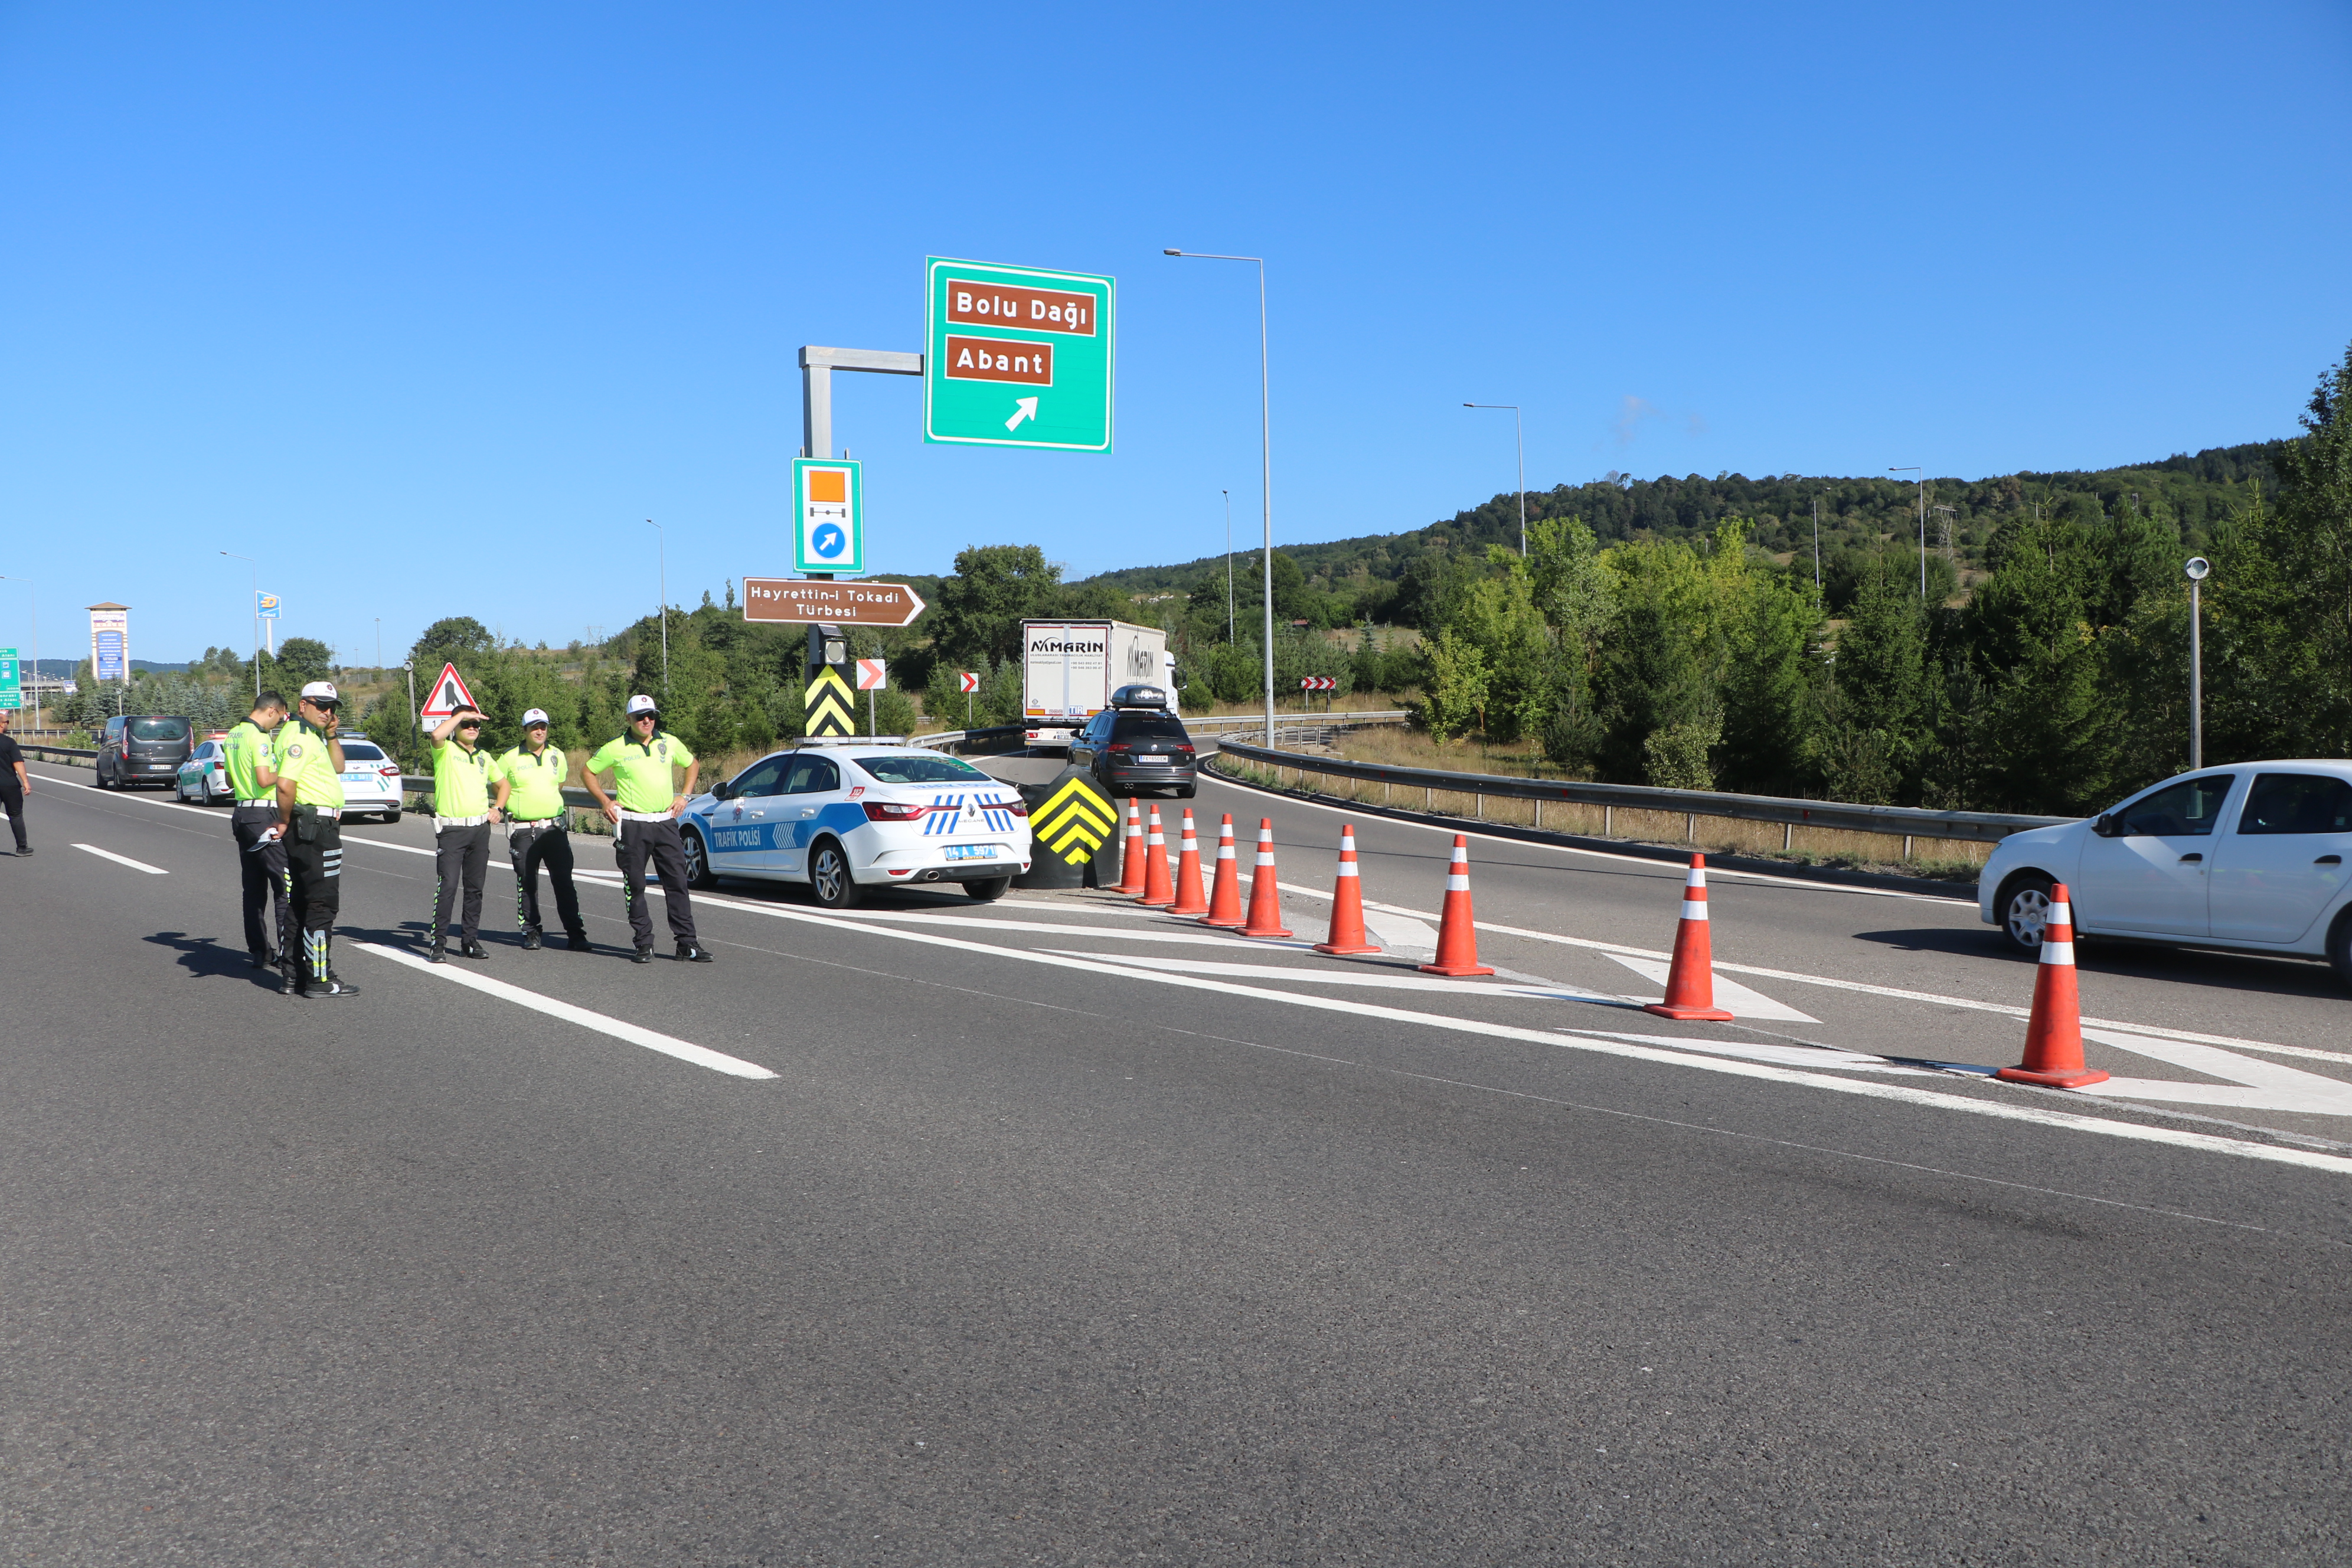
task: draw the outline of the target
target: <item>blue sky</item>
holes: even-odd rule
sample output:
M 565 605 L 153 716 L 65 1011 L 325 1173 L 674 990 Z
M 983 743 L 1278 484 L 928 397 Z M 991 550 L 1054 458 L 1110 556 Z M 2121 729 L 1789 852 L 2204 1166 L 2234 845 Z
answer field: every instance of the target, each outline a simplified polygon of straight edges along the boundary
M 886 570 L 943 571 L 964 544 L 1034 541 L 1076 574 L 1219 551 L 1226 488 L 1241 539 L 1259 516 L 1256 305 L 1250 268 L 1162 258 L 1162 247 L 1260 253 L 1270 259 L 1276 542 L 1411 529 L 1513 487 L 1509 416 L 1464 411 L 1465 399 L 1524 404 L 1531 488 L 1627 471 L 1865 473 L 1918 461 L 1940 476 L 2100 466 L 2289 433 L 2313 379 L 2352 339 L 2352 10 L 2339 4 L 1885 6 L 1088 7 L 106 5 L 0 5 L 0 572 L 38 582 L 45 656 L 78 652 L 83 604 L 130 603 L 135 654 L 171 660 L 247 637 L 246 552 L 286 601 L 280 635 L 316 635 L 362 664 L 450 613 L 555 644 L 651 611 L 660 520 L 674 602 L 745 574 L 785 574 L 801 343 L 918 350 L 927 253 L 1116 274 L 1119 292 L 1118 448 L 1107 457 L 924 446 L 912 380 L 839 376 L 835 438 L 866 462 L 869 560 Z M 23 590 L 0 583 L 0 641 L 28 642 Z

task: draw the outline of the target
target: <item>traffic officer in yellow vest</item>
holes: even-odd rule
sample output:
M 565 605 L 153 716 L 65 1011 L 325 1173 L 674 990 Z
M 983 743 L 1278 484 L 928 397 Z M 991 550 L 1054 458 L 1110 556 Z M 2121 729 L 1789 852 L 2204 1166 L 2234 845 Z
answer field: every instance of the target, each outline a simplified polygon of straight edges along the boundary
M 339 818 L 343 798 L 341 776 L 344 761 L 337 732 L 340 697 L 331 682 L 316 681 L 302 687 L 296 718 L 278 726 L 275 737 L 278 817 L 268 833 L 286 847 L 288 894 L 292 921 L 300 934 L 299 949 L 281 949 L 282 993 L 317 998 L 357 994 L 357 988 L 335 976 L 331 962 L 331 930 L 339 909 L 341 856 Z
M 465 706 L 450 715 L 430 733 L 435 779 L 436 883 L 435 914 L 429 929 L 428 963 L 444 963 L 451 913 L 462 889 L 460 952 L 465 957 L 485 961 L 489 956 L 478 939 L 492 825 L 501 816 L 491 797 L 498 765 L 478 745 L 484 721 L 480 711 Z
M 271 830 L 278 819 L 273 734 L 288 719 L 286 704 L 277 690 L 259 692 L 248 717 L 231 729 L 222 744 L 234 802 L 231 825 L 239 857 L 244 934 L 254 968 L 279 968 L 281 954 L 294 952 L 287 892 L 286 845 Z M 275 903 L 274 942 L 263 921 L 263 911 Z
M 646 903 L 646 864 L 650 858 L 658 872 L 669 924 L 680 962 L 710 963 L 711 957 L 698 942 L 677 816 L 694 792 L 699 763 L 681 741 L 660 728 L 657 706 L 650 696 L 640 694 L 628 699 L 625 733 L 603 745 L 586 763 L 586 784 L 608 821 L 614 825 L 616 859 L 625 879 L 625 895 L 635 943 L 634 963 L 650 963 L 654 939 L 650 911 Z M 598 781 L 604 773 L 615 777 L 617 802 L 607 795 Z M 685 767 L 688 775 L 682 792 L 674 786 L 673 767 Z
M 549 743 L 550 718 L 544 710 L 533 707 L 523 714 L 524 742 L 498 759 L 495 807 L 506 816 L 510 862 L 517 882 L 517 917 L 526 951 L 542 946 L 542 927 L 538 894 L 539 868 L 546 865 L 556 907 L 572 951 L 585 952 L 592 947 L 579 911 L 562 790 L 569 765 L 565 752 Z

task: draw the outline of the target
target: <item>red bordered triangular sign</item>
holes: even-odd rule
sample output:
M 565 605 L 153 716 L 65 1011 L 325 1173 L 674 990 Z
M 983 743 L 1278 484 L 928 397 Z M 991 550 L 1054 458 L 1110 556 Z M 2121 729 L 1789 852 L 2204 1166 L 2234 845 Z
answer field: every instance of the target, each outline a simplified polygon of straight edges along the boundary
M 436 720 L 448 717 L 462 709 L 478 707 L 453 663 L 446 663 L 419 710 L 423 718 Z

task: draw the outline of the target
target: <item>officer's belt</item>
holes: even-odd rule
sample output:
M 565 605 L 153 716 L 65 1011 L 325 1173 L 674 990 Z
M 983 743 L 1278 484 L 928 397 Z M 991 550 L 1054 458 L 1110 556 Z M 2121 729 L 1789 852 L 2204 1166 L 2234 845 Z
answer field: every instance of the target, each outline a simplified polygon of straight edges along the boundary
M 522 819 L 509 817 L 507 822 L 510 827 L 518 829 L 541 827 L 552 825 L 561 826 L 564 819 L 562 815 L 539 818 Z
M 259 807 L 274 805 L 277 798 L 273 795 L 250 799 L 238 798 L 235 803 L 237 807 Z
M 653 813 L 644 813 L 623 810 L 618 813 L 622 820 L 640 822 L 667 822 L 672 820 L 672 814 L 667 812 Z
M 294 808 L 296 815 L 308 813 L 317 816 L 333 820 L 339 818 L 341 808 L 298 803 Z
M 487 824 L 490 819 L 488 815 L 464 817 L 436 816 L 436 828 L 460 828 Z

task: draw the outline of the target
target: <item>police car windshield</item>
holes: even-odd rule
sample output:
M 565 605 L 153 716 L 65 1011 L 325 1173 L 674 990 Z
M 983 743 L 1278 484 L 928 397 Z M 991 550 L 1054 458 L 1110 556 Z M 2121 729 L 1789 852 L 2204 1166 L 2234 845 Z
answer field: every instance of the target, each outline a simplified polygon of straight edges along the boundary
M 859 756 L 854 759 L 857 765 L 878 782 L 886 784 L 912 784 L 988 782 L 987 774 L 958 759 L 939 753 Z

